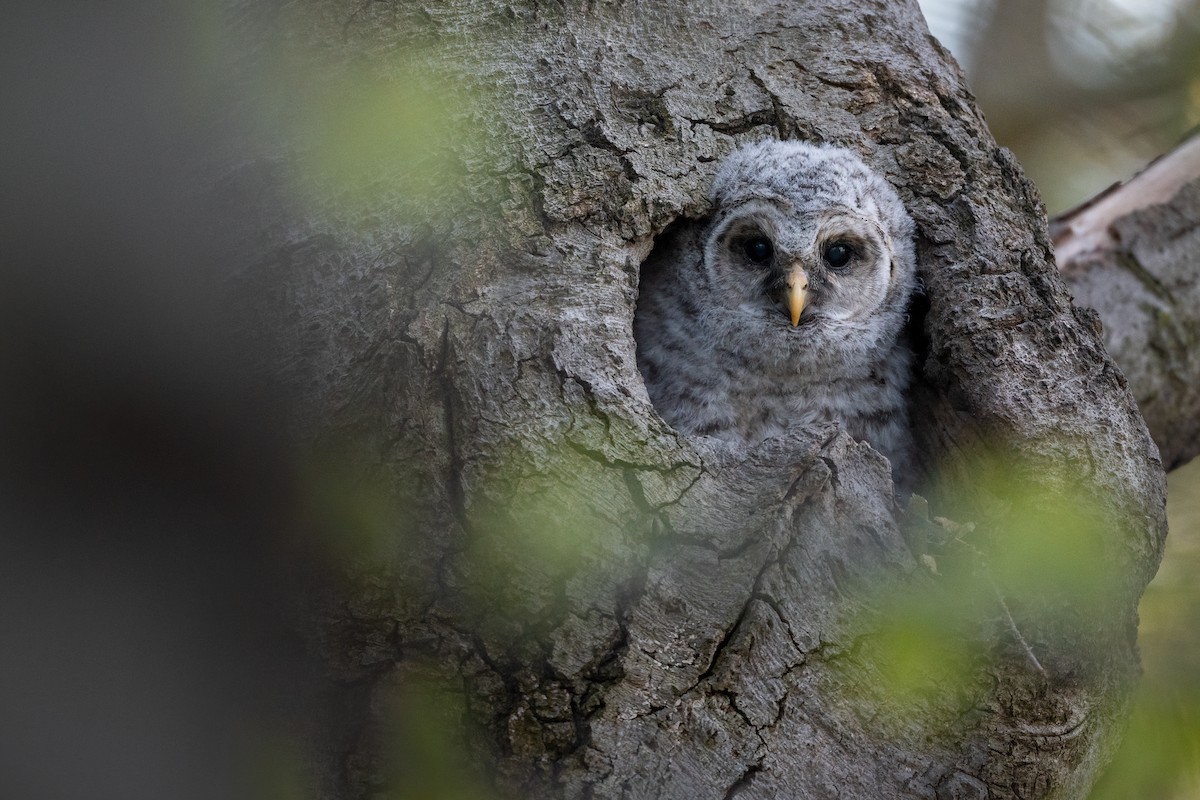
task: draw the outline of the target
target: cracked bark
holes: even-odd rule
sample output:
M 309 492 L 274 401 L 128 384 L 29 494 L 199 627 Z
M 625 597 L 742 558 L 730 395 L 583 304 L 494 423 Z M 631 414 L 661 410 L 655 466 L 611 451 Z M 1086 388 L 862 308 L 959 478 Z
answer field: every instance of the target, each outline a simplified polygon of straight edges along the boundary
M 734 15 L 721 3 L 586 6 L 573 11 L 519 2 L 435 7 L 401 3 L 286 4 L 287 17 L 267 23 L 326 54 L 330 75 L 353 68 L 396 81 L 395 52 L 451 77 L 453 87 L 492 87 L 486 138 L 446 145 L 463 169 L 457 199 L 418 220 L 385 198 L 366 211 L 316 199 L 254 253 L 283 286 L 280 312 L 293 332 L 281 367 L 302 398 L 296 425 L 314 444 L 354 439 L 359 470 L 396 487 L 396 545 L 355 590 L 317 605 L 330 675 L 359 688 L 345 699 L 345 730 L 319 742 L 324 797 L 360 798 L 376 790 L 386 765 L 378 734 L 385 695 L 424 669 L 446 677 L 468 697 L 467 741 L 501 793 L 522 797 L 738 798 L 1082 797 L 1113 748 L 1137 666 L 1134 608 L 1160 557 L 1165 528 L 1162 465 L 1136 406 L 1087 313 L 1076 310 L 1051 260 L 1051 244 L 1035 191 L 1011 156 L 993 142 L 956 66 L 927 33 L 915 2 L 825 2 L 768 4 Z M 1114 565 L 1101 609 L 1065 608 L 1073 623 L 1042 623 L 1025 608 L 1065 603 L 1049 578 L 1014 612 L 1046 671 L 1041 675 L 998 629 L 969 631 L 994 653 L 955 687 L 933 687 L 898 719 L 870 686 L 880 667 L 871 657 L 891 586 L 956 602 L 896 524 L 887 462 L 835 429 L 799 433 L 741 454 L 705 447 L 677 436 L 653 412 L 636 369 L 631 325 L 640 264 L 670 224 L 702 218 L 714 165 L 738 143 L 766 136 L 813 139 L 854 147 L 899 189 L 916 221 L 924 295 L 912 313 L 918 353 L 913 415 L 933 511 L 988 526 L 987 546 L 1002 551 L 1017 488 L 983 488 L 978 477 L 998 452 L 1014 464 L 1023 511 L 1056 508 L 1066 488 L 1092 509 L 1088 540 Z M 375 625 L 398 632 L 365 657 L 356 632 Z M 303 158 L 303 147 L 283 146 L 274 158 Z

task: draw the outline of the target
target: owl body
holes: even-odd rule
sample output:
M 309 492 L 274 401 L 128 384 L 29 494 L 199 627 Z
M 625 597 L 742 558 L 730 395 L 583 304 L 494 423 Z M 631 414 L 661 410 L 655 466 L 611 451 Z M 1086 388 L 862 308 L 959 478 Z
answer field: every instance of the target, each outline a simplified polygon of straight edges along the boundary
M 748 444 L 798 429 L 833 421 L 889 458 L 896 474 L 907 468 L 910 441 L 906 398 L 912 355 L 900 339 L 915 278 L 912 223 L 894 189 L 850 151 L 795 142 L 771 142 L 746 146 L 731 155 L 718 172 L 711 192 L 715 211 L 708 225 L 678 232 L 645 266 L 635 322 L 639 366 L 652 402 L 667 422 L 683 433 Z

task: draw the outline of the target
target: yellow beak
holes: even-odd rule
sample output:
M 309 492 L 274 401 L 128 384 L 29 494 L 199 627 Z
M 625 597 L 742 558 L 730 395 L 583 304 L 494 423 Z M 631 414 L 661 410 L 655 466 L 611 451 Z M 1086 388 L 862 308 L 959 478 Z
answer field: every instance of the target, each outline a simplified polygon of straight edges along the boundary
M 809 284 L 807 275 L 803 269 L 798 266 L 787 276 L 787 302 L 793 327 L 798 325 L 801 314 L 807 303 L 808 288 Z

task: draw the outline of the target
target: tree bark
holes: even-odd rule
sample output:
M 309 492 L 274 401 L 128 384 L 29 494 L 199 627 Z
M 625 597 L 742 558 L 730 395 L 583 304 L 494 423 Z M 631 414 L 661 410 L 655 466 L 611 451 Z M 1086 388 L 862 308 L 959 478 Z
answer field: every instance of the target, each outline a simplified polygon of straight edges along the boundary
M 1194 309 L 1200 306 L 1200 286 L 1196 268 L 1200 255 L 1200 139 L 1191 139 L 1125 184 L 1118 185 L 1083 206 L 1059 217 L 1052 225 L 1060 269 L 1069 282 L 1077 303 L 1097 309 L 1103 322 L 1105 344 L 1127 378 L 1168 470 L 1178 467 L 1200 453 L 1200 388 L 1195 377 L 1200 374 L 1200 322 Z
M 239 168 L 232 183 L 259 192 L 281 180 L 321 185 L 295 208 L 280 200 L 256 229 L 248 278 L 278 314 L 277 366 L 300 398 L 294 423 L 317 451 L 339 450 L 360 482 L 384 487 L 372 545 L 349 560 L 352 582 L 315 600 L 313 641 L 327 659 L 332 699 L 316 736 L 324 797 L 366 797 L 388 776 L 402 787 L 422 765 L 388 758 L 398 723 L 387 712 L 429 685 L 443 716 L 499 793 L 522 797 L 741 798 L 1082 797 L 1113 749 L 1137 671 L 1135 606 L 1160 557 L 1165 528 L 1163 467 L 1124 379 L 1105 352 L 1094 315 L 1076 308 L 1055 268 L 1038 197 L 1009 152 L 997 147 L 949 55 L 929 36 L 915 2 L 822 1 L 803 4 L 537 4 L 292 3 L 264 16 L 262 50 L 284 45 L 322 59 L 289 101 L 301 110 L 325 90 L 367 78 L 438 122 L 416 141 L 424 160 L 395 166 L 386 147 L 355 192 L 320 180 L 321 143 L 298 135 Z M 766 137 L 799 138 L 851 146 L 898 188 L 916 221 L 924 294 L 912 312 L 918 364 L 912 407 L 930 515 L 913 512 L 907 531 L 896 523 L 887 461 L 834 428 L 802 433 L 734 454 L 679 437 L 653 411 L 636 368 L 632 321 L 641 263 L 670 224 L 702 218 L 715 165 L 739 143 Z M 889 679 L 913 640 L 941 653 L 955 668 Z M 900 606 L 934 607 L 909 619 L 931 635 L 889 646 Z M 1104 566 L 1090 592 L 1073 592 L 1069 563 L 1089 558 Z M 358 142 L 357 117 L 330 138 Z M 344 522 L 333 522 L 331 539 L 350 538 Z M 416 100 L 414 74 L 433 78 Z

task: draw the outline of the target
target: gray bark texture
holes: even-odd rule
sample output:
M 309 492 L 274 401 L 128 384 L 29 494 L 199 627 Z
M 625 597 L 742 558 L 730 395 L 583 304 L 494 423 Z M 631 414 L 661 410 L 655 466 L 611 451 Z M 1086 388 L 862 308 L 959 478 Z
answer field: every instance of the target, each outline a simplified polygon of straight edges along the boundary
M 1118 185 L 1087 204 L 1055 220 L 1052 229 L 1059 251 L 1058 266 L 1069 282 L 1077 304 L 1096 308 L 1103 322 L 1105 344 L 1127 378 L 1168 471 L 1200 454 L 1200 346 L 1200 320 L 1194 311 L 1200 303 L 1200 189 L 1200 139 L 1191 139 L 1126 184 Z
M 1077 309 L 1053 262 L 1043 209 L 1013 156 L 994 143 L 956 65 L 928 33 L 915 1 L 782 3 L 307 3 L 245 17 L 324 58 L 320 81 L 357 74 L 407 93 L 414 68 L 446 79 L 432 101 L 453 123 L 429 137 L 430 158 L 453 167 L 416 205 L 380 170 L 368 203 L 327 190 L 257 221 L 249 275 L 281 322 L 276 364 L 302 400 L 294 423 L 316 450 L 341 450 L 353 473 L 387 499 L 375 554 L 313 600 L 311 638 L 328 665 L 330 705 L 314 736 L 325 797 L 364 798 L 415 766 L 388 762 L 389 697 L 434 680 L 467 753 L 501 796 L 589 798 L 1083 798 L 1117 742 L 1137 671 L 1136 603 L 1160 559 L 1165 530 L 1163 465 L 1121 373 L 1106 353 L 1094 313 Z M 632 322 L 641 264 L 671 223 L 702 218 L 715 165 L 739 143 L 771 136 L 850 146 L 897 187 L 917 224 L 923 294 L 911 313 L 918 360 L 912 402 L 925 497 L 899 525 L 886 460 L 834 428 L 799 433 L 742 453 L 710 449 L 676 435 L 654 412 L 636 368 Z M 924 641 L 959 666 L 913 676 L 902 698 L 887 678 L 896 665 L 886 645 L 896 607 L 922 602 L 954 621 Z M 296 140 L 231 172 L 224 190 L 260 192 L 310 153 Z M 1098 596 L 1071 592 L 1065 571 L 1088 554 L 1104 567 Z M 1080 550 L 1051 557 L 1068 528 Z M 1028 568 L 1005 571 L 1014 552 Z

